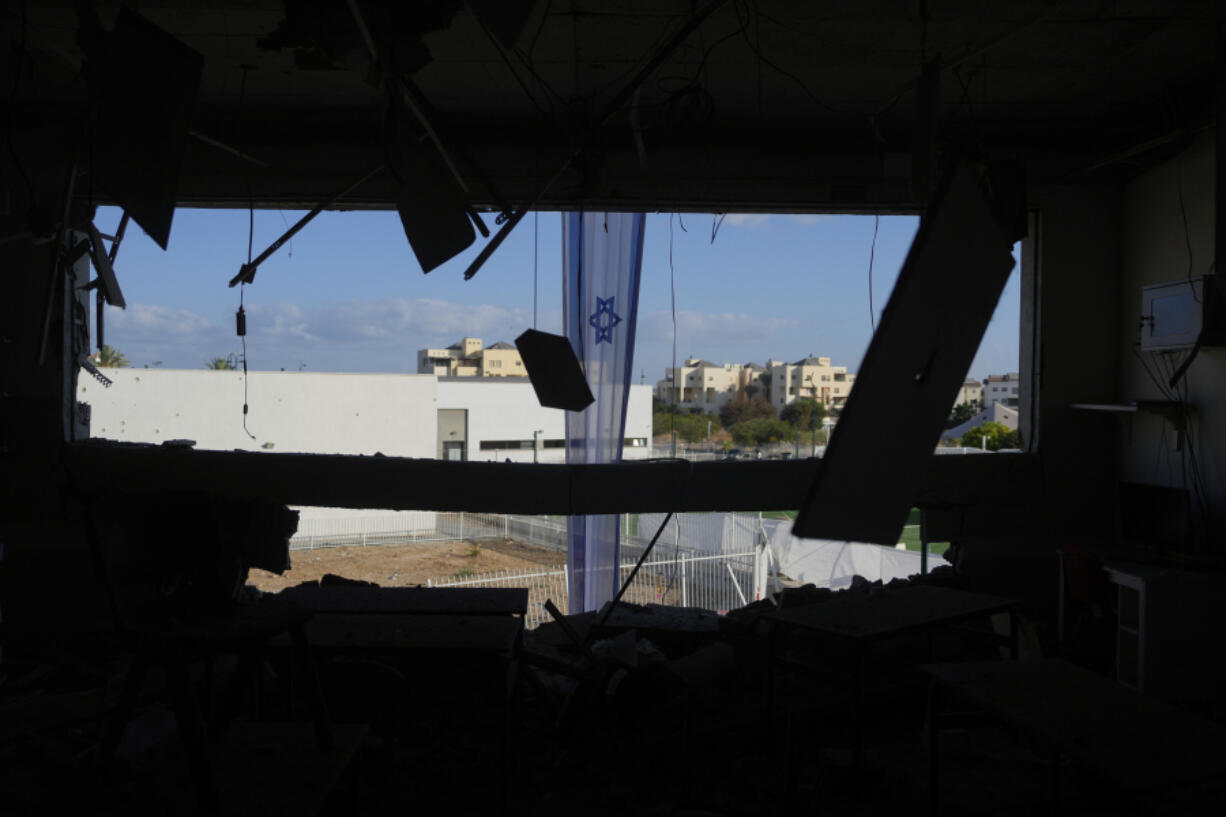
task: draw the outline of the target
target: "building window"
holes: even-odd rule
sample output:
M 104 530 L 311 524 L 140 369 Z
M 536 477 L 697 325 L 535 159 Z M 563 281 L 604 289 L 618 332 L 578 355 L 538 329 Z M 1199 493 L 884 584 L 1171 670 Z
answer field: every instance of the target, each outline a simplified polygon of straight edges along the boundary
M 482 440 L 479 445 L 479 450 L 504 450 L 531 449 L 533 444 L 531 440 Z

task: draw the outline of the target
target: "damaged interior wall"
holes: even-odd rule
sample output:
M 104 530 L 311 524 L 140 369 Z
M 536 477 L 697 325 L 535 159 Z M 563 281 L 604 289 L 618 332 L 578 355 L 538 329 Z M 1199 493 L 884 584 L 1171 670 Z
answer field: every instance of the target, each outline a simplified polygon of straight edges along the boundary
M 1130 420 L 1071 408 L 1072 403 L 1117 404 L 1158 395 L 1132 352 L 1142 285 L 1184 278 L 1191 244 L 1193 274 L 1206 273 L 1214 254 L 1214 131 L 1202 129 L 1189 146 L 1144 147 L 1169 129 L 1168 109 L 1188 105 L 1179 127 L 1201 128 L 1219 4 L 1185 2 L 1155 27 L 1151 3 L 1114 3 L 1108 20 L 1099 2 L 993 4 L 939 3 L 933 29 L 946 46 L 991 54 L 991 82 L 945 88 L 938 142 L 950 155 L 971 144 L 1027 164 L 1035 227 L 1023 253 L 1031 260 L 1023 325 L 1023 407 L 1031 427 L 1026 454 L 933 458 L 916 500 L 932 514 L 930 538 L 956 542 L 961 588 L 1008 595 L 1047 646 L 1055 642 L 1058 545 L 1115 545 L 1121 479 L 1183 487 L 1168 421 L 1141 413 Z M 168 529 L 203 504 L 202 520 L 234 500 L 308 505 L 545 513 L 796 508 L 813 476 L 812 462 L 646 463 L 580 468 L 251 452 L 214 452 L 73 445 L 80 327 L 75 292 L 87 271 L 56 272 L 53 240 L 71 182 L 83 209 L 105 200 L 75 163 L 87 150 L 72 11 L 50 3 L 52 28 L 33 32 L 44 96 L 19 96 L 10 150 L 0 151 L 5 197 L 0 203 L 0 455 L 2 459 L 0 595 L 6 661 L 18 644 L 62 650 L 109 615 L 87 541 L 83 508 L 130 526 L 156 553 Z M 823 93 L 805 92 L 733 39 L 715 51 L 715 37 L 735 33 L 748 4 L 729 4 L 702 44 L 685 52 L 686 77 L 710 61 L 726 120 L 656 120 L 641 152 L 627 117 L 606 133 L 566 106 L 561 122 L 539 115 L 515 87 L 494 51 L 474 61 L 469 18 L 427 72 L 464 143 L 514 200 L 524 202 L 565 157 L 583 147 L 543 205 L 560 210 L 577 206 L 866 212 L 921 209 L 912 166 L 911 139 L 916 113 L 912 90 L 928 30 L 909 3 L 837 6 L 820 25 L 843 49 L 790 42 L 788 27 L 767 28 L 788 47 L 778 56 Z M 826 707 L 782 733 L 763 729 L 757 708 L 765 647 L 760 631 L 734 617 L 706 662 L 719 682 L 666 697 L 652 675 L 628 673 L 586 684 L 577 711 L 605 717 L 599 753 L 647 730 L 646 703 L 664 700 L 674 716 L 699 711 L 701 728 L 749 711 L 744 728 L 708 735 L 678 726 L 684 741 L 623 754 L 626 775 L 582 774 L 574 758 L 599 756 L 586 745 L 555 753 L 556 733 L 520 771 L 555 791 L 571 785 L 574 803 L 588 802 L 590 781 L 638 780 L 645 766 L 678 779 L 677 758 L 698 758 L 726 780 L 784 791 L 791 783 L 752 763 L 763 746 L 788 750 L 824 740 L 845 709 L 841 690 L 798 685 L 793 704 Z M 198 139 L 188 144 L 179 204 L 272 206 L 319 202 L 378 159 L 378 112 L 362 71 L 332 66 L 296 71 L 301 52 L 273 52 L 257 77 L 243 147 L 279 164 L 266 174 Z M 559 2 L 549 23 L 554 33 L 585 31 L 586 55 L 566 36 L 551 37 L 549 70 L 578 101 L 610 71 L 595 56 L 616 45 L 614 68 L 632 70 L 658 37 L 663 13 L 629 3 L 610 22 Z M 363 716 L 367 702 L 426 702 L 406 733 L 427 769 L 461 776 L 437 807 L 475 789 L 473 769 L 494 769 L 500 757 L 430 756 L 436 744 L 419 739 L 423 721 L 433 737 L 451 734 L 435 698 L 410 696 L 368 666 L 371 676 L 349 675 L 338 717 Z M 224 9 L 196 18 L 164 3 L 149 11 L 209 54 L 198 127 L 222 137 L 230 131 L 238 100 L 233 38 L 215 37 Z M 1188 370 L 1188 401 L 1195 405 L 1198 449 L 1217 530 L 1226 514 L 1225 382 L 1221 352 L 1206 348 Z M 1222 605 L 1208 593 L 1189 627 L 1155 626 L 1153 636 L 1199 692 L 1220 690 L 1221 669 L 1195 666 L 1212 643 L 1221 643 Z M 882 775 L 920 759 L 921 694 L 879 699 L 900 747 Z M 285 15 L 281 2 L 256 2 L 235 21 L 264 35 Z M 831 792 L 817 788 L 847 751 L 804 766 L 806 809 Z M 1224 546 L 1219 535 L 1202 546 L 1196 581 L 1214 591 Z M 885 125 L 875 132 L 867 117 L 844 118 L 813 103 L 821 97 L 879 112 Z M 958 634 L 937 644 L 954 655 L 1000 658 L 998 645 L 967 648 Z M 911 638 L 897 652 L 909 667 L 931 659 L 933 643 Z M 385 177 L 354 206 L 390 206 L 395 185 Z M 1048 774 L 1029 747 L 1004 775 Z M 603 648 L 649 662 L 651 650 L 632 638 Z M 457 684 L 466 696 L 446 699 L 456 714 L 491 696 Z M 1165 755 L 1177 763 L 1212 757 L 1187 741 Z M 880 39 L 887 54 L 872 71 L 865 68 L 862 44 Z M 694 640 L 677 630 L 664 649 L 686 661 Z M 766 797 L 741 813 L 800 813 Z M 728 774 L 715 764 L 743 749 L 751 762 Z M 603 29 L 609 22 L 637 40 L 632 51 Z M 643 93 L 666 114 L 668 92 L 651 86 Z M 403 678 L 425 685 L 431 674 L 408 662 Z M 214 532 L 202 527 L 189 538 L 204 553 Z M 1131 729 L 1128 717 L 1103 717 L 1089 736 L 1111 724 Z M 193 492 L 186 509 L 163 499 L 178 490 Z M 1100 616 L 1101 640 L 1111 650 L 1112 621 Z M 497 745 L 487 728 L 466 749 Z M 829 593 L 808 589 L 800 601 L 829 602 Z M 485 188 L 473 195 L 475 206 L 495 206 Z M 1222 705 L 1209 700 L 1199 711 L 1222 718 Z M 668 8 L 681 21 L 693 5 L 678 2 Z M 825 652 L 822 659 L 843 667 L 849 655 Z
M 1215 273 L 1215 131 L 1198 134 L 1163 163 L 1144 172 L 1123 189 L 1117 340 L 1115 349 L 1120 375 L 1116 399 L 1121 402 L 1166 399 L 1142 366 L 1135 349 L 1140 332 L 1142 286 Z M 1226 522 L 1226 352 L 1219 348 L 1202 348 L 1184 375 L 1197 460 L 1204 479 L 1205 497 L 1212 514 L 1208 528 L 1212 538 L 1199 544 L 1195 551 L 1220 557 L 1224 554 L 1221 533 Z M 1121 480 L 1193 489 L 1185 466 L 1187 452 L 1179 448 L 1180 434 L 1170 421 L 1155 413 L 1140 412 L 1125 426 L 1105 418 L 1099 422 L 1115 427 Z M 1142 353 L 1153 370 L 1157 368 L 1152 356 Z M 1179 362 L 1188 350 L 1176 353 L 1172 359 Z M 1168 388 L 1167 375 L 1158 375 Z

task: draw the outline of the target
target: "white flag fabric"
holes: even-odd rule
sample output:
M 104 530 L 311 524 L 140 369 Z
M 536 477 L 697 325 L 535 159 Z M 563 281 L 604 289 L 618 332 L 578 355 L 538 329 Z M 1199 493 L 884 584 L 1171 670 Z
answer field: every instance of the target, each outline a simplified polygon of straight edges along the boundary
M 582 412 L 567 412 L 567 464 L 613 463 L 621 460 L 632 368 L 645 220 L 644 213 L 563 213 L 563 290 L 565 331 L 584 370 L 595 401 Z M 618 515 L 572 516 L 568 521 L 569 613 L 596 610 L 615 595 L 619 585 L 618 565 L 619 561 Z

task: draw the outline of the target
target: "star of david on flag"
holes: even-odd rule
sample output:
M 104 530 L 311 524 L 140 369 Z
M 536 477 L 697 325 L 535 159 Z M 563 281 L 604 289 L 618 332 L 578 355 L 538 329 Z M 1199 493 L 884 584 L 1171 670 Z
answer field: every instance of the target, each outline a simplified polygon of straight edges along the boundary
M 613 329 L 623 320 L 614 310 L 615 296 L 605 299 L 596 297 L 597 306 L 596 311 L 589 317 L 588 322 L 596 331 L 596 343 L 607 342 L 613 344 Z
M 563 313 L 565 333 L 581 365 L 595 401 L 584 410 L 566 412 L 566 461 L 569 466 L 619 462 L 622 458 L 631 381 L 645 222 L 644 213 L 569 212 L 563 215 Z M 568 605 L 571 613 L 597 610 L 620 589 L 620 530 L 618 514 L 570 515 L 567 524 L 568 576 Z

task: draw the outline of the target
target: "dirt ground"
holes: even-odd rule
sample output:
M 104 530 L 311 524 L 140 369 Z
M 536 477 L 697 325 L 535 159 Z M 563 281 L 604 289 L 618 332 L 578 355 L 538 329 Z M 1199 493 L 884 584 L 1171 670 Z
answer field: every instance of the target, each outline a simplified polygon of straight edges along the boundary
M 475 544 L 468 542 L 417 543 L 397 546 L 355 546 L 291 551 L 291 570 L 281 575 L 255 569 L 250 571 L 249 582 L 261 590 L 271 593 L 307 581 L 317 580 L 327 573 L 373 582 L 385 586 L 409 586 L 426 583 L 427 579 L 438 579 L 510 569 L 524 569 L 536 567 L 559 567 L 565 564 L 566 556 L 563 552 L 507 540 Z

